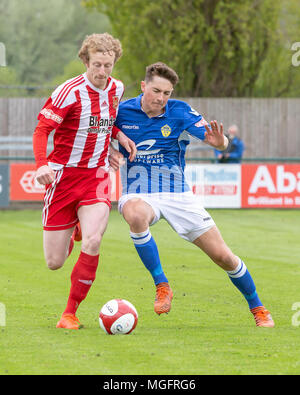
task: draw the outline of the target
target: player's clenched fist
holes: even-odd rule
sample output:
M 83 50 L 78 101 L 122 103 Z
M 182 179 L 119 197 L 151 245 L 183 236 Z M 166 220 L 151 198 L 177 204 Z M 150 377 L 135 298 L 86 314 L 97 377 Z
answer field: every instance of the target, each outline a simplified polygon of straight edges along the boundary
M 36 173 L 36 179 L 40 184 L 45 185 L 50 184 L 54 181 L 55 173 L 48 165 L 44 165 L 40 167 L 39 167 Z

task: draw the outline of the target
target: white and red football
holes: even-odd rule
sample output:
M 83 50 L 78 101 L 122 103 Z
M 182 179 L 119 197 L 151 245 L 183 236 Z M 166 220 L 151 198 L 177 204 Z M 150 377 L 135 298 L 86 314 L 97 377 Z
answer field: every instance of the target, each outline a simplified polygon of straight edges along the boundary
M 99 315 L 99 322 L 100 326 L 106 333 L 111 335 L 120 334 L 128 334 L 132 332 L 135 328 L 137 324 L 138 320 L 138 314 L 136 309 L 131 303 L 126 300 L 122 299 L 112 299 L 106 303 L 101 309 Z

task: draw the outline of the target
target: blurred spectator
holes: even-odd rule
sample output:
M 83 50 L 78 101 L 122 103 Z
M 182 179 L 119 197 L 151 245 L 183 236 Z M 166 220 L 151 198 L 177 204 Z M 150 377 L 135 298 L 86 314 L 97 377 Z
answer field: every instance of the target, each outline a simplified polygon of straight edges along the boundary
M 231 125 L 228 129 L 228 134 L 225 135 L 228 137 L 229 143 L 227 149 L 223 151 L 220 151 L 215 149 L 214 152 L 218 163 L 239 163 L 241 162 L 244 149 L 244 144 L 242 140 L 238 137 L 239 133 L 239 128 L 235 125 Z

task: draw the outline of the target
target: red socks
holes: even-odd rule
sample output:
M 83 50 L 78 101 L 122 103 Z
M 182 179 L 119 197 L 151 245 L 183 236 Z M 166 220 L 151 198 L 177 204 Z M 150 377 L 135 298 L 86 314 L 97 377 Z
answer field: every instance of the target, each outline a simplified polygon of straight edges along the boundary
M 77 310 L 79 305 L 86 297 L 95 279 L 99 260 L 99 255 L 93 256 L 87 254 L 83 252 L 81 252 L 78 260 L 73 269 L 71 276 L 71 287 L 68 302 L 64 314 L 75 314 Z

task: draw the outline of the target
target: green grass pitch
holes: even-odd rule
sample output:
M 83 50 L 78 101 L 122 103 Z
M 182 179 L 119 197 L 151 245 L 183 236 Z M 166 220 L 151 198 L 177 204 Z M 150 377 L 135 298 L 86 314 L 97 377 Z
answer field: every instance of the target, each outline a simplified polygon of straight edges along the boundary
M 129 236 L 127 224 L 116 211 L 112 211 L 108 227 L 101 246 L 101 261 L 95 282 L 87 298 L 80 306 L 78 315 L 85 328 L 79 331 L 70 331 L 54 328 L 65 306 L 70 286 L 70 274 L 80 250 L 80 244 L 76 243 L 75 249 L 63 268 L 57 271 L 47 269 L 43 258 L 41 220 L 41 211 L 0 211 L 0 306 L 2 313 L 0 332 L 0 375 L 40 374 L 147 375 L 179 375 L 300 374 L 300 352 L 299 339 L 300 329 L 292 305 L 300 300 L 300 241 L 299 236 L 300 210 L 209 210 L 231 249 L 244 260 L 255 281 L 260 298 L 271 312 L 276 324 L 276 328 L 257 328 L 244 299 L 231 283 L 226 274 L 208 259 L 204 253 L 191 244 L 183 240 L 163 221 L 151 228 L 159 248 L 164 268 L 174 292 L 172 309 L 169 315 L 157 316 L 153 310 L 155 291 L 150 275 L 139 260 Z M 124 336 L 108 336 L 99 328 L 98 313 L 103 304 L 113 298 L 124 298 L 133 303 L 138 310 L 139 320 L 137 327 L 132 334 Z

